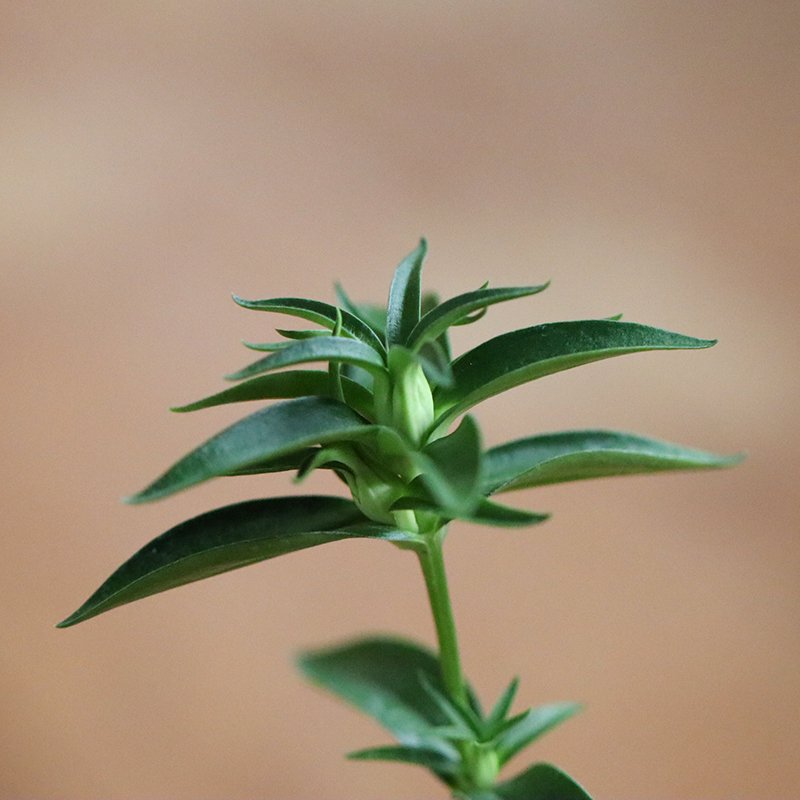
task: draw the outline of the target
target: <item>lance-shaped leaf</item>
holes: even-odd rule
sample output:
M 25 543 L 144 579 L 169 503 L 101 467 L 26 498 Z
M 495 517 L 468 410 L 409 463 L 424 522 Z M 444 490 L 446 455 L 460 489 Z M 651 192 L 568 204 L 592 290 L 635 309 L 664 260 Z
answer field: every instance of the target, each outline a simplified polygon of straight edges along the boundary
M 432 442 L 423 449 L 423 454 L 433 462 L 437 468 L 436 473 L 426 469 L 420 477 L 443 508 L 451 510 L 458 515 L 467 514 L 474 510 L 481 498 L 481 451 L 480 434 L 477 425 L 472 417 L 466 415 L 459 426 L 453 433 Z
M 371 328 L 382 342 L 385 340 L 386 318 L 386 308 L 375 304 L 358 304 L 352 301 L 345 291 L 341 284 L 335 283 L 335 293 L 341 307 L 360 319 Z
M 425 343 L 418 352 L 420 363 L 427 379 L 432 386 L 440 385 L 453 386 L 453 379 L 451 362 L 447 348 L 446 338 L 443 334 L 439 339 Z
M 278 298 L 252 301 L 233 295 L 234 301 L 243 308 L 286 314 L 305 319 L 333 330 L 337 322 L 337 310 L 341 314 L 343 330 L 352 337 L 363 342 L 381 354 L 385 353 L 383 343 L 372 328 L 357 316 L 345 309 L 339 309 L 335 306 L 319 301 L 302 298 Z
M 389 526 L 378 525 L 367 519 L 351 501 L 336 497 L 302 496 L 249 501 L 211 511 L 182 523 L 153 540 L 117 569 L 85 603 L 57 627 L 67 627 L 124 604 L 182 585 L 261 561 L 313 546 L 346 538 L 371 538 L 401 540 L 407 535 Z
M 326 336 L 330 335 L 330 331 L 326 329 L 325 330 L 313 329 L 302 329 L 296 330 L 276 328 L 276 332 L 287 339 L 296 340 L 302 340 L 310 338 L 316 338 L 322 336 Z
M 448 785 L 453 785 L 460 766 L 460 756 L 455 748 L 450 752 L 430 747 L 415 747 L 399 745 L 368 748 L 350 753 L 346 757 L 355 760 L 372 760 L 398 762 L 426 767 L 433 772 Z
M 327 398 L 305 397 L 269 406 L 233 424 L 185 456 L 141 492 L 127 499 L 131 503 L 149 502 L 167 496 L 204 481 L 273 459 L 278 459 L 313 445 L 356 439 L 373 429 L 343 403 Z
M 487 792 L 479 792 L 469 796 L 471 800 L 591 800 L 590 795 L 570 777 L 560 770 L 550 764 L 537 764 L 513 779 L 502 783 Z
M 318 370 L 295 370 L 259 376 L 239 383 L 224 390 L 189 404 L 171 408 L 175 412 L 188 412 L 226 404 L 269 399 L 286 399 L 310 396 L 329 396 L 330 386 L 328 373 Z M 372 396 L 363 386 L 347 378 L 341 378 L 346 403 L 364 416 L 370 416 L 372 412 Z
M 440 414 L 437 426 L 445 424 L 467 409 L 487 398 L 524 383 L 546 375 L 603 359 L 630 353 L 651 350 L 696 349 L 711 347 L 716 340 L 704 340 L 638 324 L 605 320 L 586 320 L 543 324 L 497 336 L 462 355 L 453 363 L 454 387 L 439 387 L 435 393 L 435 401 Z
M 724 468 L 738 463 L 743 456 L 722 456 L 668 442 L 629 433 L 600 430 L 579 430 L 539 435 L 511 442 L 488 450 L 484 455 L 484 492 L 491 493 L 583 479 L 664 471 Z
M 394 344 L 405 344 L 410 334 L 420 319 L 421 303 L 421 270 L 427 247 L 426 241 L 422 239 L 418 247 L 407 256 L 396 268 L 390 290 L 387 309 L 386 336 L 387 348 Z
M 484 525 L 490 525 L 498 527 L 526 527 L 546 521 L 550 515 L 510 507 L 482 498 L 473 510 L 460 512 L 445 508 L 433 498 L 430 492 L 425 490 L 424 484 L 417 478 L 411 485 L 412 491 L 421 492 L 425 497 L 412 496 L 402 498 L 392 505 L 392 510 L 401 510 L 405 509 L 427 511 L 441 516 L 444 520 L 457 519 Z
M 518 721 L 500 736 L 497 743 L 497 752 L 501 765 L 507 762 L 517 753 L 542 735 L 581 710 L 580 704 L 566 702 L 549 704 L 532 709 L 520 717 Z
M 226 377 L 230 380 L 240 380 L 285 367 L 303 363 L 322 361 L 345 363 L 360 367 L 372 372 L 385 370 L 383 357 L 372 348 L 360 341 L 333 336 L 323 336 L 295 342 L 269 355 Z
M 435 307 L 422 317 L 409 336 L 406 347 L 415 351 L 427 341 L 435 340 L 450 327 L 466 317 L 471 313 L 486 308 L 491 305 L 539 293 L 549 286 L 549 282 L 538 286 L 495 288 L 483 288 L 456 296 Z
M 299 668 L 311 681 L 337 695 L 375 719 L 395 736 L 401 744 L 412 747 L 429 746 L 433 749 L 440 749 L 440 742 L 431 729 L 446 723 L 447 719 L 423 687 L 420 676 L 441 692 L 446 692 L 442 679 L 438 660 L 433 652 L 416 644 L 398 639 L 377 637 L 359 640 L 329 649 L 308 652 L 301 655 L 298 661 Z

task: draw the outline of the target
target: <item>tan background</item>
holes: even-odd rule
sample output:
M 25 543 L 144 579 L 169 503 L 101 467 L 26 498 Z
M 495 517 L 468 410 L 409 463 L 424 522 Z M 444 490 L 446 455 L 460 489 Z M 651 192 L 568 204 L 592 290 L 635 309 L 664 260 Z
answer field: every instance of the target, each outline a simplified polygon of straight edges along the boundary
M 134 509 L 117 503 L 195 444 L 245 412 L 241 407 L 172 417 L 166 407 L 221 388 L 220 375 L 248 361 L 238 338 L 267 338 L 274 319 L 238 310 L 227 295 L 331 297 L 332 281 L 341 278 L 358 299 L 384 298 L 393 265 L 425 234 L 431 242 L 426 284 L 448 291 L 554 279 L 549 292 L 492 312 L 459 343 L 538 321 L 625 313 L 627 318 L 721 340 L 711 352 L 638 355 L 552 377 L 485 405 L 481 418 L 490 444 L 535 431 L 587 426 L 626 428 L 726 452 L 748 448 L 749 461 L 733 472 L 587 483 L 518 495 L 521 504 L 556 513 L 547 525 L 521 533 L 454 526 L 447 553 L 467 670 L 489 700 L 515 672 L 522 676 L 521 702 L 582 699 L 587 712 L 544 739 L 529 758 L 549 759 L 569 770 L 600 798 L 791 798 L 800 780 L 797 481 L 800 4 L 788 2 L 171 3 L 138 2 L 5 3 L 0 14 L 1 147 L 2 535 L 0 794 L 3 798 L 226 798 L 417 798 L 443 795 L 425 774 L 411 768 L 347 763 L 341 753 L 388 740 L 372 723 L 308 688 L 292 673 L 291 655 L 299 649 L 378 629 L 433 640 L 420 580 L 410 557 L 378 543 L 338 544 L 214 579 L 130 606 L 66 632 L 51 627 L 136 548 L 182 518 L 231 500 L 296 490 L 282 478 L 215 482 L 162 504 Z

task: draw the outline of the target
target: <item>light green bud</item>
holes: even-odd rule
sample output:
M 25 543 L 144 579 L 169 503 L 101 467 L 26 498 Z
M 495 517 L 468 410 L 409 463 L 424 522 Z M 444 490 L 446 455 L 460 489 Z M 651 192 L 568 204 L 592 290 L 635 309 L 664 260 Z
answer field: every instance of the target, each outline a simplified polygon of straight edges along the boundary
M 391 394 L 391 403 L 392 425 L 409 439 L 415 446 L 419 446 L 432 425 L 434 420 L 434 404 L 431 389 L 417 358 L 409 350 L 395 345 L 389 352 L 389 368 L 392 385 Z
M 475 786 L 480 789 L 487 789 L 493 786 L 497 777 L 500 768 L 499 759 L 497 753 L 491 745 L 475 743 L 475 748 L 470 754 L 470 774 Z

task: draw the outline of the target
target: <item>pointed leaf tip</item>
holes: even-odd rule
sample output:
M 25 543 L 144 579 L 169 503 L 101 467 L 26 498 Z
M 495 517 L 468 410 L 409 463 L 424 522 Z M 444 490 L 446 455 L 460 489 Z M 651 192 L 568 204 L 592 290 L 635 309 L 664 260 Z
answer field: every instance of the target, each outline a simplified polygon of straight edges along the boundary
M 400 539 L 406 534 L 390 526 L 379 525 L 367 519 L 349 499 L 313 495 L 284 497 L 242 502 L 205 513 L 177 525 L 147 544 L 118 568 L 82 606 L 56 626 L 65 628 L 127 603 L 192 582 L 289 553 L 346 538 Z

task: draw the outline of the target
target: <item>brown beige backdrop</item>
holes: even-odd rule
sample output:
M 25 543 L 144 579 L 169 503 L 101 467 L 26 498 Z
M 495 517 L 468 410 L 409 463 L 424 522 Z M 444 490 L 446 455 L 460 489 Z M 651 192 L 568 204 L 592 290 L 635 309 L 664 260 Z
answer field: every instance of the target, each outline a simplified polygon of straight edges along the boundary
M 482 694 L 491 699 L 514 673 L 521 676 L 521 703 L 581 699 L 587 711 L 541 741 L 531 756 L 564 766 L 601 800 L 793 798 L 800 778 L 800 569 L 797 503 L 798 296 L 800 255 L 800 5 L 796 2 L 177 2 L 11 2 L 0 9 L 0 205 L 3 523 L 0 676 L 0 798 L 79 800 L 442 797 L 431 779 L 412 768 L 348 763 L 343 752 L 388 740 L 372 723 L 303 684 L 292 671 L 293 652 L 367 631 L 387 631 L 433 641 L 422 585 L 411 558 L 385 545 L 355 542 L 303 553 L 157 596 L 63 632 L 53 629 L 122 559 L 173 523 L 221 503 L 296 489 L 281 477 L 219 481 L 154 506 L 133 508 L 118 503 L 189 448 L 244 412 L 240 407 L 174 417 L 166 408 L 221 388 L 221 375 L 248 361 L 239 339 L 266 338 L 275 320 L 235 308 L 228 294 L 332 296 L 332 282 L 340 278 L 358 299 L 383 299 L 393 267 L 423 233 L 431 241 L 426 283 L 452 293 L 479 286 L 553 281 L 549 292 L 490 312 L 479 329 L 465 329 L 457 343 L 540 321 L 615 314 L 721 341 L 711 351 L 633 356 L 550 377 L 485 405 L 481 417 L 489 443 L 536 431 L 595 426 L 635 430 L 723 452 L 750 451 L 737 471 L 595 482 L 521 493 L 519 503 L 555 513 L 550 523 L 521 533 L 455 525 L 446 549 L 466 668 Z

